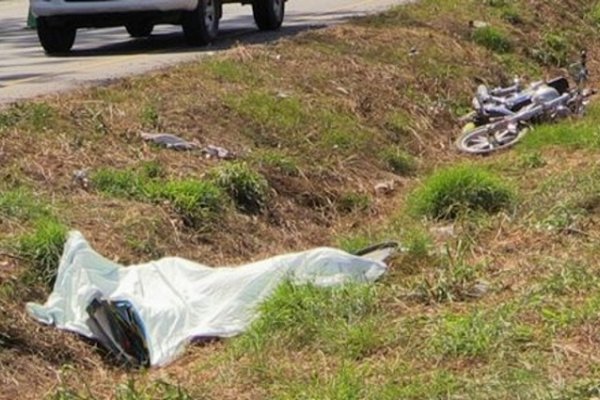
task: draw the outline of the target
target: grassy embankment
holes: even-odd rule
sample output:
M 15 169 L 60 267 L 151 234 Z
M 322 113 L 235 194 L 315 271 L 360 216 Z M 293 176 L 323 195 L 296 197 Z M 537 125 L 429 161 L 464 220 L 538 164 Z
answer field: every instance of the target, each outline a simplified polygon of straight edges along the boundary
M 486 158 L 467 158 L 456 154 L 451 145 L 459 129 L 455 118 L 466 110 L 477 82 L 506 83 L 517 73 L 526 77 L 553 76 L 587 46 L 596 74 L 600 9 L 586 1 L 428 0 L 328 29 L 307 32 L 271 45 L 234 48 L 223 56 L 103 87 L 16 105 L 0 113 L 0 243 L 0 398 L 246 399 L 400 399 L 447 398 L 492 399 L 588 399 L 600 395 L 599 274 L 600 168 L 597 161 L 600 147 L 600 107 L 593 105 L 586 119 L 540 127 L 512 150 Z M 124 264 L 174 254 L 212 264 L 231 264 L 317 245 L 336 245 L 351 250 L 381 239 L 399 239 L 409 250 L 392 261 L 390 273 L 377 285 L 329 290 L 284 285 L 262 308 L 262 318 L 241 338 L 191 347 L 175 365 L 152 371 L 127 371 L 77 337 L 37 325 L 24 315 L 23 302 L 46 298 L 64 238 L 68 228 L 80 229 L 100 252 Z M 138 136 L 140 130 L 173 132 L 205 144 L 217 144 L 239 153 L 238 162 L 208 160 L 196 153 L 178 153 L 144 144 Z M 87 169 L 91 184 L 86 189 L 73 180 L 73 171 Z M 382 181 L 394 186 L 392 194 L 377 194 L 373 188 Z M 486 27 L 472 28 L 471 20 L 488 22 Z

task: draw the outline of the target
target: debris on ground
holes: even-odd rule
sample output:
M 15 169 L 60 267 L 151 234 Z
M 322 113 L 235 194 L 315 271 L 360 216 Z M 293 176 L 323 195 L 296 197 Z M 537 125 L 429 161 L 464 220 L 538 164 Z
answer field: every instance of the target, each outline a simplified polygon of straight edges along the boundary
M 357 256 L 333 248 L 319 248 L 303 252 L 283 255 L 233 268 L 213 268 L 180 258 L 170 257 L 144 264 L 124 267 L 97 254 L 79 232 L 71 232 L 60 263 L 55 286 L 45 305 L 29 303 L 27 309 L 30 315 L 40 322 L 80 334 L 98 341 L 129 364 L 160 366 L 173 361 L 193 338 L 231 337 L 245 331 L 256 316 L 256 306 L 263 301 L 284 281 L 326 287 L 352 282 L 365 283 L 374 281 L 384 274 L 388 267 L 384 263 L 396 246 L 375 246 Z
M 203 154 L 204 154 L 206 158 L 214 158 L 227 160 L 236 159 L 236 154 L 222 147 L 213 145 L 208 145 L 201 150 Z
M 153 133 L 141 132 L 140 135 L 143 140 L 151 142 L 158 145 L 163 146 L 169 149 L 184 151 L 196 149 L 199 145 L 197 143 L 188 141 L 180 137 L 173 134 L 165 133 Z
M 73 176 L 73 182 L 82 188 L 87 190 L 89 187 L 89 183 L 88 170 L 86 169 L 81 169 L 83 170 L 78 170 L 74 171 Z

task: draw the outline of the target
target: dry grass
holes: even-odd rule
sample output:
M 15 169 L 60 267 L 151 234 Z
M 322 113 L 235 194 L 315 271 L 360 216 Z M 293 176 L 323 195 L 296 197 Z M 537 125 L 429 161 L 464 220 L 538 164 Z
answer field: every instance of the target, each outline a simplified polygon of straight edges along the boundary
M 156 385 L 163 381 L 183 386 L 192 398 L 244 399 L 267 398 L 358 398 L 587 399 L 598 395 L 598 314 L 600 307 L 597 257 L 599 230 L 597 143 L 594 134 L 600 113 L 593 111 L 580 127 L 587 137 L 576 146 L 562 142 L 548 130 L 549 141 L 536 137 L 513 151 L 473 161 L 493 171 L 517 189 L 516 207 L 495 215 L 466 215 L 450 223 L 416 219 L 406 213 L 405 198 L 434 171 L 464 161 L 450 148 L 458 128 L 456 118 L 468 106 L 474 85 L 482 81 L 498 85 L 515 75 L 555 74 L 556 66 L 542 64 L 557 54 L 542 57 L 531 49 L 552 52 L 544 38 L 550 33 L 562 35 L 572 55 L 583 42 L 592 54 L 592 73 L 597 72 L 598 33 L 587 2 L 424 0 L 418 3 L 328 29 L 304 33 L 268 46 L 240 47 L 214 59 L 67 95 L 55 96 L 16 106 L 0 113 L 0 188 L 3 192 L 23 190 L 31 197 L 0 198 L 0 398 L 38 399 L 43 398 L 116 398 L 178 398 L 174 387 Z M 267 340 L 265 353 L 251 352 L 241 339 L 192 346 L 182 358 L 167 368 L 140 372 L 124 370 L 94 346 L 72 335 L 34 324 L 23 312 L 23 301 L 43 299 L 49 291 L 41 285 L 24 285 L 23 275 L 34 266 L 17 252 L 19 239 L 35 230 L 36 222 L 49 217 L 84 233 L 99 252 L 125 264 L 174 254 L 214 265 L 236 264 L 283 252 L 340 243 L 349 248 L 385 238 L 400 239 L 410 250 L 394 261 L 389 275 L 376 287 L 377 307 L 345 331 L 366 350 L 357 356 L 331 346 L 319 333 L 320 342 L 286 347 L 277 337 Z M 134 171 L 151 161 L 161 166 L 161 181 L 208 180 L 226 161 L 207 159 L 197 152 L 175 152 L 150 146 L 138 137 L 141 130 L 169 131 L 204 145 L 219 145 L 237 153 L 248 168 L 264 176 L 267 193 L 260 212 L 251 215 L 225 201 L 215 223 L 201 229 L 187 225 L 170 202 L 118 196 L 73 181 L 75 170 L 111 168 Z M 497 54 L 474 42 L 469 20 L 486 20 L 514 44 L 508 53 Z M 418 168 L 399 175 L 390 172 L 389 161 L 380 156 L 394 153 L 413 157 Z M 371 343 L 370 322 L 374 317 L 386 329 Z M 375 184 L 390 181 L 396 189 L 388 194 L 375 193 Z M 309 293 L 315 304 L 329 304 L 317 294 Z M 135 388 L 114 389 L 135 380 Z M 349 293 L 346 302 L 358 300 Z

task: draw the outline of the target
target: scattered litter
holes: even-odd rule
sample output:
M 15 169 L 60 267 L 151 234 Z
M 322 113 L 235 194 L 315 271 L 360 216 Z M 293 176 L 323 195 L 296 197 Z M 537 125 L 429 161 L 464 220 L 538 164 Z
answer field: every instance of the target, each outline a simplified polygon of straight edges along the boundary
M 278 91 L 276 95 L 276 98 L 281 99 L 286 99 L 290 97 L 291 96 L 287 93 L 282 91 Z
M 345 95 L 349 95 L 350 93 L 346 88 L 339 86 L 338 87 L 337 85 L 336 90 L 339 92 Z
M 198 147 L 198 143 L 190 142 L 175 135 L 166 133 L 151 133 L 141 132 L 140 136 L 146 141 L 150 141 L 158 145 L 164 146 L 169 149 L 180 150 L 192 150 Z
M 81 169 L 83 170 L 78 170 L 74 171 L 73 176 L 73 181 L 78 185 L 84 189 L 88 189 L 89 187 L 89 183 L 88 170 L 86 169 Z
M 419 52 L 417 48 L 416 47 L 412 47 L 409 51 L 409 56 L 413 57 L 419 54 Z
M 396 183 L 393 179 L 389 181 L 381 182 L 376 184 L 374 187 L 376 194 L 381 195 L 388 195 L 394 192 L 396 187 Z
M 244 331 L 257 315 L 256 306 L 265 299 L 285 280 L 298 284 L 309 283 L 322 287 L 338 285 L 349 282 L 371 283 L 383 275 L 388 268 L 384 262 L 393 249 L 389 246 L 375 246 L 358 256 L 330 248 L 319 248 L 303 252 L 283 255 L 233 268 L 213 268 L 180 258 L 166 258 L 144 264 L 124 267 L 103 257 L 95 252 L 80 232 L 71 232 L 59 265 L 55 287 L 44 305 L 28 303 L 27 308 L 30 315 L 40 322 L 96 339 L 106 347 L 131 364 L 159 366 L 172 362 L 192 339 L 234 336 Z
M 232 152 L 222 147 L 212 145 L 208 145 L 202 149 L 202 153 L 204 154 L 206 158 L 213 158 L 229 160 L 236 158 L 236 155 Z
M 469 20 L 469 26 L 472 28 L 478 29 L 488 27 L 489 25 L 489 23 L 482 21 L 475 20 L 471 20 L 470 22 Z

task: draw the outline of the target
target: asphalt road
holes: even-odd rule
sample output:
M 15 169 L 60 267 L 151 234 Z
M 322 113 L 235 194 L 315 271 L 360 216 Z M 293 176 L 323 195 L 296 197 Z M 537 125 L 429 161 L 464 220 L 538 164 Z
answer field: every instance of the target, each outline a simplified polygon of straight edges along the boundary
M 283 28 L 277 33 L 262 33 L 255 28 L 251 7 L 231 4 L 224 5 L 224 17 L 221 23 L 220 39 L 214 45 L 204 48 L 189 48 L 184 45 L 180 26 L 157 26 L 151 37 L 146 39 L 131 39 L 123 28 L 79 30 L 72 53 L 66 57 L 47 57 L 40 47 L 35 31 L 24 28 L 28 5 L 27 0 L 0 0 L 0 105 L 41 95 L 67 90 L 81 86 L 99 84 L 117 78 L 196 59 L 227 48 L 237 43 L 256 43 L 272 41 L 282 36 L 292 35 L 300 31 L 343 21 L 351 17 L 383 10 L 393 5 L 408 2 L 404 0 L 289 0 L 287 4 L 286 17 Z

